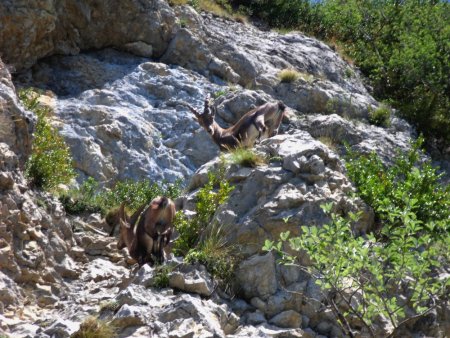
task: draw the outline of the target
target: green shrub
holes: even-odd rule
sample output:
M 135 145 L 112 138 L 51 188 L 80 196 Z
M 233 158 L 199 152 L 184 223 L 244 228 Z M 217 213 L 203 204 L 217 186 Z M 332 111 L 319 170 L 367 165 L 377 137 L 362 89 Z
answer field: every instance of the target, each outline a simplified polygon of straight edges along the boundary
M 384 105 L 380 105 L 379 107 L 374 110 L 369 111 L 369 122 L 374 125 L 384 127 L 388 127 L 390 126 L 390 122 L 391 112 L 390 108 Z
M 263 249 L 276 251 L 284 264 L 297 264 L 297 257 L 286 254 L 286 246 L 295 252 L 306 252 L 313 264 L 307 268 L 317 280 L 318 284 L 325 290 L 328 302 L 347 334 L 351 333 L 350 318 L 358 318 L 372 338 L 377 335 L 373 322 L 382 314 L 395 331 L 411 319 L 425 315 L 437 304 L 444 301 L 450 285 L 450 277 L 439 277 L 438 269 L 443 266 L 448 267 L 450 263 L 448 248 L 450 244 L 450 187 L 439 182 L 439 176 L 429 162 L 420 161 L 420 147 L 424 140 L 420 137 L 406 154 L 398 154 L 391 166 L 386 167 L 375 154 L 360 155 L 348 150 L 346 165 L 349 176 L 358 188 L 357 192 L 375 211 L 380 227 L 379 232 L 368 234 L 364 237 L 357 237 L 352 231 L 352 225 L 358 221 L 358 215 L 351 214 L 346 218 L 331 213 L 331 204 L 323 206 L 324 211 L 330 215 L 331 222 L 321 227 L 302 227 L 302 235 L 288 240 L 289 232 L 282 233 L 278 242 L 267 240 Z
M 190 249 L 195 247 L 198 243 L 201 234 L 208 225 L 218 207 L 226 201 L 229 195 L 234 188 L 224 179 L 223 173 L 216 173 L 210 172 L 208 175 L 209 179 L 208 183 L 200 189 L 197 195 L 196 210 L 195 216 L 190 219 L 187 219 L 182 212 L 177 212 L 175 219 L 174 225 L 179 233 L 179 238 L 175 241 L 173 250 L 176 255 L 186 255 Z M 215 191 L 215 186 L 218 189 Z
M 153 283 L 152 287 L 153 286 L 159 288 L 165 288 L 169 286 L 169 274 L 173 269 L 173 267 L 169 265 L 157 265 L 155 268 L 155 275 Z
M 172 199 L 176 199 L 181 194 L 181 181 L 179 180 L 172 184 L 164 182 L 160 184 L 147 180 L 137 181 L 126 180 L 117 182 L 112 189 L 108 189 L 99 185 L 93 178 L 89 178 L 78 188 L 72 189 L 60 196 L 60 200 L 69 214 L 79 214 L 85 212 L 100 212 L 104 215 L 110 210 L 116 207 L 126 200 L 128 210 L 133 211 L 137 209 L 142 205 L 150 201 L 157 196 L 161 195 L 166 196 Z
M 48 117 L 50 113 L 50 109 L 39 104 L 38 100 L 39 94 L 29 89 L 19 91 L 19 97 L 25 108 L 34 112 L 37 117 L 37 122 L 32 143 L 32 152 L 26 164 L 25 173 L 31 184 L 37 187 L 46 190 L 50 190 L 54 189 L 60 184 L 68 184 L 76 176 L 73 167 L 71 153 L 63 138 L 59 134 L 57 129 L 50 124 Z
M 347 149 L 348 153 L 346 161 L 346 166 L 349 177 L 355 184 L 362 199 L 374 208 L 378 218 L 384 222 L 390 227 L 401 225 L 400 216 L 395 217 L 393 210 L 404 208 L 409 201 L 415 201 L 413 210 L 419 221 L 423 222 L 425 226 L 432 226 L 433 222 L 446 220 L 450 219 L 450 187 L 441 185 L 440 176 L 428 160 L 424 162 L 420 160 L 420 148 L 423 142 L 423 138 L 419 138 L 412 146 L 411 150 L 403 155 L 399 153 L 390 167 L 385 167 L 375 153 L 367 155 L 359 155 Z M 450 223 L 448 226 L 450 231 Z

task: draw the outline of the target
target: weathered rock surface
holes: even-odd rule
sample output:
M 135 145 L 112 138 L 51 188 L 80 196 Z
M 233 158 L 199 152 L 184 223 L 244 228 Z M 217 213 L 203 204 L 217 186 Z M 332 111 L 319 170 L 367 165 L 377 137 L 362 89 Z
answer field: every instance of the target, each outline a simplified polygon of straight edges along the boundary
M 54 54 L 71 55 L 78 54 L 81 50 L 113 47 L 126 49 L 136 53 L 158 57 L 165 51 L 173 35 L 173 31 L 176 21 L 175 15 L 166 2 L 162 0 L 148 0 L 144 1 L 132 0 L 121 1 L 115 4 L 105 1 L 84 0 L 80 1 L 34 0 L 25 2 L 8 0 L 0 2 L 0 50 L 4 61 L 18 69 L 29 67 L 39 59 Z
M 14 86 L 12 82 L 10 74 L 7 68 L 0 58 L 0 111 L 2 112 L 0 115 L 0 143 L 5 143 L 8 148 L 18 156 L 22 163 L 22 164 L 29 154 L 31 150 L 31 134 L 33 117 L 24 111 L 19 106 L 18 101 Z M 10 165 L 14 166 L 14 163 L 0 158 L 0 166 Z M 2 157 L 6 156 L 6 149 L 1 151 Z M 4 182 L 5 178 L 0 180 Z M 2 186 L 6 186 L 3 182 Z

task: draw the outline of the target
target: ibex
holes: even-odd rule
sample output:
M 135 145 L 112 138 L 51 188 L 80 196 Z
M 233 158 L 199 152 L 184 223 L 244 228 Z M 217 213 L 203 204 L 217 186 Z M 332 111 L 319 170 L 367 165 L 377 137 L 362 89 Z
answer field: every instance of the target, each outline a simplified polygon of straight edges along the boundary
M 219 126 L 215 120 L 215 111 L 209 106 L 209 98 L 205 99 L 203 114 L 199 112 L 187 103 L 184 103 L 194 114 L 199 123 L 211 136 L 216 144 L 223 150 L 227 150 L 239 147 L 239 146 L 252 147 L 256 141 L 276 135 L 284 114 L 286 107 L 281 101 L 273 103 L 268 102 L 247 112 L 236 124 L 226 129 Z
M 171 238 L 173 221 L 176 212 L 174 202 L 166 197 L 159 196 L 151 201 L 150 205 L 145 209 L 146 205 L 141 206 L 130 218 L 126 215 L 123 202 L 118 211 L 118 215 L 120 227 L 120 232 L 117 246 L 119 250 L 127 246 L 130 256 L 136 260 L 140 266 L 150 262 L 151 266 L 155 261 L 161 264 L 164 260 L 164 249 L 169 243 Z

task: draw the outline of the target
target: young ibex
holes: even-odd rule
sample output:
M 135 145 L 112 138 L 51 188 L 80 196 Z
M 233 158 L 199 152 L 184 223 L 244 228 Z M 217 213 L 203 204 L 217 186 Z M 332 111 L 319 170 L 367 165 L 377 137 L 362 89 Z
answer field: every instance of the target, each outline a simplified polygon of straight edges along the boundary
M 124 202 L 120 207 L 118 213 L 120 228 L 120 232 L 117 246 L 119 250 L 127 246 L 130 256 L 136 260 L 140 267 L 146 263 L 154 264 L 155 260 L 159 263 L 164 262 L 164 248 L 169 244 L 173 229 L 173 220 L 176 212 L 174 202 L 166 197 L 159 196 L 152 200 L 149 206 L 144 211 L 145 205 L 140 207 L 129 219 L 124 209 Z
M 236 148 L 240 146 L 248 147 L 252 147 L 256 141 L 276 135 L 284 114 L 286 106 L 280 101 L 274 103 L 268 102 L 247 112 L 236 124 L 226 129 L 219 126 L 215 120 L 215 111 L 210 106 L 208 97 L 205 100 L 203 113 L 199 113 L 196 109 L 186 103 L 185 104 L 194 114 L 200 125 L 210 134 L 214 141 L 222 150 L 226 150 Z

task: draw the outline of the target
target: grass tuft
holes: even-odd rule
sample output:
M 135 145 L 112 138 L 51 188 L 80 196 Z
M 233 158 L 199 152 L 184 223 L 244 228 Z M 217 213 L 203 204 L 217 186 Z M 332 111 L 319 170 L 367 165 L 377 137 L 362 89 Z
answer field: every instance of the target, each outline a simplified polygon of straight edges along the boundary
M 285 69 L 281 70 L 278 74 L 278 77 L 281 83 L 291 83 L 297 81 L 301 76 L 301 74 L 297 71 L 294 69 L 287 68 L 289 69 Z
M 112 338 L 117 336 L 115 330 L 113 326 L 107 322 L 98 319 L 94 317 L 89 317 L 80 325 L 80 329 L 69 337 L 74 338 Z
M 230 160 L 232 163 L 242 165 L 242 166 L 254 168 L 258 166 L 266 164 L 267 160 L 262 156 L 258 154 L 252 149 L 240 147 L 237 148 L 230 151 Z

